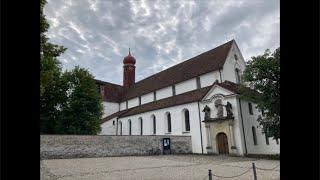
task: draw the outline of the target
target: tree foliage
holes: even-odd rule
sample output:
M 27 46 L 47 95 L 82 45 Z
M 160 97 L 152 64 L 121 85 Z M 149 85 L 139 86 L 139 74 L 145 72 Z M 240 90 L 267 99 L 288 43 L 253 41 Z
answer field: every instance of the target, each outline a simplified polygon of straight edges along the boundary
M 101 98 L 96 91 L 96 86 L 93 78 L 88 71 L 77 67 L 73 70 L 68 72 L 62 73 L 60 61 L 56 58 L 67 50 L 64 47 L 50 43 L 46 35 L 49 28 L 49 24 L 46 19 L 43 10 L 46 3 L 46 0 L 40 0 L 40 7 L 41 8 L 40 15 L 40 133 L 51 134 L 97 134 L 100 130 L 100 124 L 99 124 L 102 114 L 102 109 Z
M 41 8 L 40 15 L 40 132 L 45 133 L 54 133 L 58 131 L 60 127 L 60 122 L 61 114 L 57 107 L 61 102 L 64 98 L 64 90 L 60 87 L 62 86 L 61 75 L 61 70 L 60 63 L 56 57 L 61 54 L 67 49 L 63 47 L 49 43 L 45 33 L 46 33 L 49 27 L 49 24 L 46 20 L 45 16 L 43 12 L 44 5 L 46 4 L 46 0 L 40 0 L 40 7 Z
M 96 88 L 95 82 L 91 74 L 87 70 L 77 67 L 68 73 L 68 71 L 63 74 L 63 78 L 67 84 L 67 88 L 66 103 L 62 106 L 63 112 L 63 128 L 64 133 L 71 134 L 96 134 L 100 132 L 100 123 L 102 115 L 102 109 L 103 111 L 101 96 L 97 93 Z
M 271 54 L 270 50 L 267 49 L 264 54 L 254 57 L 248 62 L 245 70 L 242 77 L 245 82 L 251 87 L 259 93 L 258 95 L 255 93 L 250 93 L 244 90 L 246 88 L 239 88 L 243 93 L 243 97 L 251 101 L 255 102 L 264 115 L 259 117 L 258 120 L 261 127 L 263 127 L 264 131 L 267 135 L 276 138 L 274 139 L 280 138 L 280 48 L 278 48 Z

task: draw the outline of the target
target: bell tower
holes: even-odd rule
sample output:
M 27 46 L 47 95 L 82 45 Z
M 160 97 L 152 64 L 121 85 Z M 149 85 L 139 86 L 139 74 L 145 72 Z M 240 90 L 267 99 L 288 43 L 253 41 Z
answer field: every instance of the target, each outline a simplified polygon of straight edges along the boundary
M 134 57 L 132 55 L 131 57 L 130 47 L 129 49 L 129 54 L 124 58 L 123 63 L 123 73 L 124 71 L 123 78 L 123 85 L 125 88 L 129 88 L 131 86 L 135 83 L 135 65 L 136 61 Z

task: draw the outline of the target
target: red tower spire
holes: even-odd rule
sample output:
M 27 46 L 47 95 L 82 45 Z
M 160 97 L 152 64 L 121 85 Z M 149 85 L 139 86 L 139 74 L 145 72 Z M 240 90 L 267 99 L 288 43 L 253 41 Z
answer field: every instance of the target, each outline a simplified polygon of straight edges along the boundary
M 135 65 L 136 61 L 134 57 L 132 55 L 131 57 L 130 47 L 129 50 L 129 54 L 124 58 L 123 63 L 124 64 L 123 67 L 124 71 L 123 80 L 123 85 L 126 89 L 127 88 L 131 86 L 135 83 Z

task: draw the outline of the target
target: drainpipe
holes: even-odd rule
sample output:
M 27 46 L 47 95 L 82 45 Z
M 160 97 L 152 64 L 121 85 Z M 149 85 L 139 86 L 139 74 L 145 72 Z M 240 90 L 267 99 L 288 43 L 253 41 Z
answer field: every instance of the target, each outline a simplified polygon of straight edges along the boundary
M 239 103 L 240 113 L 242 125 L 242 129 L 244 138 L 245 151 L 245 155 L 247 155 L 247 151 L 246 140 L 244 126 L 243 118 L 242 111 L 241 102 L 239 97 Z
M 203 145 L 202 132 L 201 120 L 200 109 L 199 100 L 198 102 L 198 106 L 199 118 L 200 132 L 201 144 L 202 154 L 204 154 L 203 149 Z
M 220 79 L 221 84 L 222 82 L 221 69 L 219 69 Z

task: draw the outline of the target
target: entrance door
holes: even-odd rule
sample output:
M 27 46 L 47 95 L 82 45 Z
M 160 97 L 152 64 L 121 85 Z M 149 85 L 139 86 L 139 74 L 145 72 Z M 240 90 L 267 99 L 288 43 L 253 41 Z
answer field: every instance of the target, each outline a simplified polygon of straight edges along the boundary
M 219 133 L 216 138 L 218 147 L 219 154 L 227 154 L 229 153 L 228 142 L 227 137 L 225 133 Z

